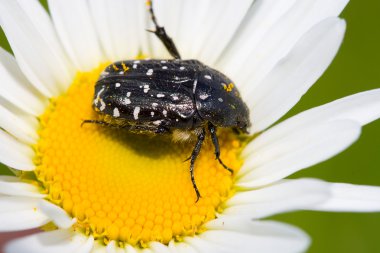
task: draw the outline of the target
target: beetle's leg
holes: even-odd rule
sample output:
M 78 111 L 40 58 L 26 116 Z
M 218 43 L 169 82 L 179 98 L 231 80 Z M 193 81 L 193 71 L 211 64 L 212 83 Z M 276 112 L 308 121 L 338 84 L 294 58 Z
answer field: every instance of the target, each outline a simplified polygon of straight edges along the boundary
M 83 120 L 81 124 L 81 126 L 82 128 L 84 124 L 96 124 L 105 126 L 110 127 L 120 128 L 120 125 L 117 125 L 109 123 L 104 121 L 96 120 Z
M 173 40 L 167 34 L 164 27 L 160 27 L 158 24 L 153 8 L 153 5 L 152 0 L 147 0 L 147 4 L 149 8 L 149 11 L 151 15 L 151 18 L 155 26 L 155 31 L 147 30 L 150 32 L 154 33 L 164 45 L 170 54 L 170 55 L 176 59 L 181 59 L 181 57 L 175 45 Z
M 205 129 L 202 128 L 202 131 L 199 133 L 197 142 L 192 152 L 190 159 L 190 172 L 192 184 L 197 196 L 197 198 L 196 202 L 198 202 L 201 196 L 196 184 L 194 176 L 194 167 L 195 161 L 199 154 L 202 146 L 202 144 L 205 138 Z
M 171 131 L 167 128 L 163 126 L 156 127 L 146 126 L 137 125 L 119 124 L 113 124 L 108 122 L 97 120 L 83 120 L 81 124 L 81 128 L 84 124 L 89 124 L 87 123 L 102 125 L 108 127 L 110 127 L 122 129 L 126 129 L 130 131 L 142 131 L 153 132 L 158 134 L 167 133 Z
M 216 130 L 215 126 L 211 123 L 209 121 L 208 126 L 208 128 L 210 132 L 212 141 L 214 145 L 215 149 L 215 152 L 216 158 L 219 162 L 224 168 L 233 174 L 233 170 L 225 165 L 221 159 L 220 158 L 220 149 L 218 139 L 216 134 Z

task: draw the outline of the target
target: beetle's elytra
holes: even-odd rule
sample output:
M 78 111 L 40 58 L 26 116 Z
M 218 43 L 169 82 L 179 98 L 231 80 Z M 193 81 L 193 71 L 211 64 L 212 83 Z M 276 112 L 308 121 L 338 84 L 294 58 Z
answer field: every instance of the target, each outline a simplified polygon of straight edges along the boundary
M 197 60 L 180 60 L 180 56 L 173 41 L 166 33 L 163 27 L 158 26 L 151 2 L 149 2 L 151 16 L 156 28 L 155 33 L 175 59 L 151 60 L 127 60 L 113 63 L 104 70 L 96 84 L 93 103 L 93 108 L 100 114 L 105 116 L 103 121 L 95 120 L 84 120 L 83 123 L 93 123 L 123 128 L 136 133 L 155 133 L 159 134 L 172 133 L 175 140 L 185 139 L 192 135 L 197 136 L 197 140 L 190 158 L 190 173 L 192 182 L 198 201 L 201 196 L 194 178 L 194 164 L 199 153 L 206 134 L 207 127 L 214 145 L 216 158 L 223 167 L 231 172 L 234 172 L 224 164 L 220 158 L 219 145 L 216 131 L 217 127 L 232 128 L 246 133 L 250 125 L 248 108 L 241 98 L 239 92 L 230 79 L 223 74 L 203 64 Z

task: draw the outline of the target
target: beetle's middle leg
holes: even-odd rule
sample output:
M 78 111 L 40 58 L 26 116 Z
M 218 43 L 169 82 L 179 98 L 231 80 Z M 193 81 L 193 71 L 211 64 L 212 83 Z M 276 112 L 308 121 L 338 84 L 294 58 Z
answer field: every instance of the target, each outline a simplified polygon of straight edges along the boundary
M 190 172 L 192 184 L 197 196 L 197 200 L 196 201 L 197 203 L 201 196 L 196 184 L 194 176 L 194 167 L 195 161 L 197 158 L 200 152 L 203 142 L 205 138 L 206 132 L 205 134 L 205 129 L 202 128 L 202 129 L 198 136 L 198 139 L 190 157 Z
M 216 158 L 219 162 L 224 168 L 233 174 L 233 170 L 225 165 L 221 159 L 220 158 L 220 149 L 218 139 L 216 134 L 216 130 L 215 126 L 211 123 L 209 121 L 208 126 L 208 128 L 210 132 L 212 141 L 214 145 L 215 149 L 215 152 Z
M 151 15 L 151 18 L 155 26 L 155 31 L 153 31 L 147 30 L 150 32 L 154 33 L 164 45 L 170 54 L 170 55 L 176 59 L 181 59 L 181 57 L 177 49 L 173 40 L 167 34 L 164 28 L 164 27 L 159 26 L 153 9 L 153 5 L 152 0 L 147 0 L 147 4 L 149 8 L 149 11 Z

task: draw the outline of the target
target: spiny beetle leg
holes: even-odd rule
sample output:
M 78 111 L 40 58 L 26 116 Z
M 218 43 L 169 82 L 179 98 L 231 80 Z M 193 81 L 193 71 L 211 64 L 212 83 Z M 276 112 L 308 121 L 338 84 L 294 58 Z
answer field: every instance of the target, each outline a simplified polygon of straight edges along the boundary
M 162 126 L 156 127 L 149 126 L 133 125 L 124 124 L 122 125 L 118 124 L 114 124 L 107 122 L 99 120 L 83 120 L 81 124 L 81 128 L 84 124 L 96 124 L 108 127 L 116 128 L 121 129 L 126 129 L 130 131 L 139 131 L 154 132 L 158 134 L 165 133 L 169 132 L 170 131 L 166 128 Z
M 208 128 L 210 132 L 212 141 L 215 148 L 215 152 L 216 158 L 222 166 L 232 174 L 233 174 L 234 171 L 223 163 L 223 162 L 220 158 L 220 149 L 218 139 L 216 134 L 216 130 L 215 126 L 211 123 L 209 121 L 208 126 Z
M 203 142 L 205 138 L 205 129 L 202 128 L 202 129 L 198 136 L 198 139 L 194 148 L 191 155 L 190 160 L 190 171 L 191 179 L 193 186 L 194 189 L 196 193 L 197 198 L 196 202 L 198 202 L 201 196 L 196 184 L 194 176 L 194 165 L 197 158 L 200 152 Z
M 120 126 L 118 125 L 114 125 L 104 121 L 96 120 L 83 120 L 81 124 L 81 126 L 82 128 L 84 124 L 96 124 L 105 126 L 110 127 L 120 128 Z
M 147 4 L 149 8 L 149 11 L 151 15 L 151 18 L 155 26 L 155 31 L 147 30 L 148 31 L 154 33 L 161 41 L 172 57 L 176 59 L 181 59 L 181 57 L 177 49 L 173 40 L 167 34 L 164 27 L 159 26 L 153 9 L 153 1 L 151 0 L 147 0 Z

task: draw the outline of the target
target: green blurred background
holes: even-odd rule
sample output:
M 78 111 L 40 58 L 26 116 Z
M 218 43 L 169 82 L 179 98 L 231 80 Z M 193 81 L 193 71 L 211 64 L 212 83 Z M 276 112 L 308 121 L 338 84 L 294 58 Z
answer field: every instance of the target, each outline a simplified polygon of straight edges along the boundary
M 380 87 L 380 0 L 352 0 L 341 16 L 347 21 L 347 29 L 344 42 L 337 56 L 331 66 L 320 79 L 302 99 L 300 103 L 287 114 L 285 118 L 312 107 L 323 104 L 348 95 L 362 91 Z M 310 252 L 380 252 L 379 234 L 380 222 L 380 213 L 366 213 L 362 214 L 309 212 L 305 211 L 279 215 L 274 218 L 300 227 L 309 233 L 313 240 Z M 345 182 L 357 184 L 380 185 L 380 120 L 364 127 L 361 138 L 347 150 L 330 160 L 295 174 L 291 178 L 308 177 L 315 177 L 334 182 Z M 4 34 L 0 32 L 0 45 L 9 50 Z M 0 174 L 9 174 L 9 170 L 0 164 Z

